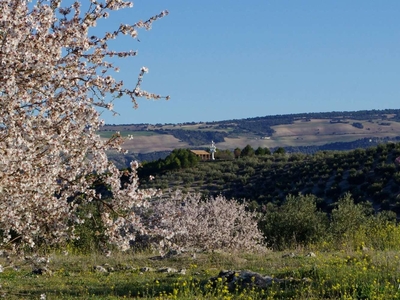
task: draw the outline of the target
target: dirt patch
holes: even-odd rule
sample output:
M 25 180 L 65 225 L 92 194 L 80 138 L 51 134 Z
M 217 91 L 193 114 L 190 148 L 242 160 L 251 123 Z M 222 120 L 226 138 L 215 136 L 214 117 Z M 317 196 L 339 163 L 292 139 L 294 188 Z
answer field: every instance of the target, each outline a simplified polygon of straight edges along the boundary
M 131 152 L 138 153 L 146 153 L 158 151 L 172 150 L 178 148 L 188 148 L 189 146 L 187 143 L 181 142 L 176 138 L 171 135 L 155 135 L 153 136 L 141 136 L 135 137 L 134 136 L 132 140 L 128 140 L 124 143 L 123 147 Z

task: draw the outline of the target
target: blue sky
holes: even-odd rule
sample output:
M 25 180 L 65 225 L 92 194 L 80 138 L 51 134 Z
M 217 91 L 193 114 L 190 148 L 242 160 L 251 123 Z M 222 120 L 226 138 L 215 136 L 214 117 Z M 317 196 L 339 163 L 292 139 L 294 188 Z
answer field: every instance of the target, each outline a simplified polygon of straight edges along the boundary
M 120 23 L 133 23 L 140 19 L 145 19 L 166 9 L 170 12 L 168 16 L 156 22 L 151 31 L 139 31 L 139 42 L 125 38 L 115 42 L 115 48 L 138 50 L 138 57 L 120 61 L 121 70 L 118 75 L 127 84 L 134 85 L 141 66 L 147 66 L 150 70 L 144 79 L 143 88 L 152 92 L 171 96 L 171 100 L 150 101 L 143 99 L 139 101 L 139 109 L 133 110 L 129 99 L 122 99 L 114 105 L 120 115 L 115 117 L 107 113 L 102 113 L 102 118 L 109 124 L 146 123 L 173 123 L 227 120 L 269 115 L 310 112 L 347 111 L 371 109 L 400 108 L 400 1 L 345 0 L 254 0 L 242 1 L 236 0 L 201 1 L 179 0 L 136 0 L 132 9 L 119 11 L 113 16 L 98 25 L 100 30 L 116 28 Z

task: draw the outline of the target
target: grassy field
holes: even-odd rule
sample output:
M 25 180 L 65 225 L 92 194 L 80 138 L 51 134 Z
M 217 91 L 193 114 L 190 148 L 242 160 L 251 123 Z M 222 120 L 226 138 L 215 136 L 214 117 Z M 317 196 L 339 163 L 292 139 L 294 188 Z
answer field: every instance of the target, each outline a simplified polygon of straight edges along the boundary
M 34 274 L 30 265 L 20 261 L 14 261 L 15 268 L 7 267 L 7 262 L 3 259 L 4 272 L 0 273 L 0 292 L 5 299 L 400 299 L 399 285 L 400 281 L 400 259 L 397 251 L 359 251 L 315 252 L 316 257 L 308 257 L 305 249 L 296 249 L 293 257 L 285 255 L 290 252 L 269 252 L 262 254 L 197 253 L 195 258 L 189 253 L 167 259 L 157 260 L 151 259 L 155 254 L 146 253 L 116 254 L 106 257 L 98 254 L 84 255 L 64 255 L 60 253 L 50 253 L 49 271 L 41 275 Z M 280 284 L 275 282 L 262 290 L 253 286 L 229 288 L 225 279 L 216 277 L 221 270 L 249 270 L 281 280 Z M 165 271 L 167 267 L 181 271 L 177 273 Z

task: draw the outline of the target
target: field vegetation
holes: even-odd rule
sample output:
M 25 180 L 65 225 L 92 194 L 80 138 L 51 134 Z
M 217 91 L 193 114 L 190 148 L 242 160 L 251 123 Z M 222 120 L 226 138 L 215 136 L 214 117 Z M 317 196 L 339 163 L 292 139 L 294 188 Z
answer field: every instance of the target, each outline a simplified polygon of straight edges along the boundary
M 280 205 L 290 195 L 314 195 L 318 201 L 318 207 L 327 212 L 331 211 L 335 202 L 347 193 L 351 194 L 356 203 L 365 202 L 377 210 L 388 210 L 400 213 L 400 180 L 396 180 L 400 173 L 396 160 L 400 155 L 400 143 L 387 143 L 372 147 L 347 151 L 322 151 L 309 155 L 301 153 L 287 153 L 281 148 L 277 148 L 273 153 L 261 154 L 257 150 L 266 148 L 253 149 L 250 155 L 240 155 L 235 159 L 233 153 L 240 153 L 243 149 L 237 149 L 229 155 L 224 151 L 217 152 L 216 157 L 222 155 L 223 159 L 212 161 L 204 161 L 192 168 L 184 168 L 168 171 L 160 169 L 160 173 L 152 169 L 155 180 L 148 181 L 143 177 L 142 186 L 162 189 L 165 193 L 169 190 L 181 189 L 188 192 L 197 192 L 207 195 L 214 195 L 222 194 L 228 198 L 245 199 L 252 202 L 255 208 L 262 209 L 267 205 Z M 146 170 L 145 164 L 142 170 Z M 279 149 L 284 151 L 279 153 Z
M 40 256 L 27 256 L 23 259 L 5 255 L 0 260 L 3 269 L 0 275 L 2 295 L 7 299 L 398 299 L 400 295 L 398 287 L 400 283 L 400 258 L 398 254 L 400 249 L 400 229 L 395 222 L 364 215 L 361 209 L 356 209 L 356 223 L 362 219 L 363 223 L 353 226 L 351 230 L 343 230 L 349 223 L 349 211 L 339 206 L 331 228 L 327 231 L 339 238 L 334 240 L 329 239 L 327 234 L 317 241 L 312 241 L 306 246 L 299 245 L 279 251 L 271 249 L 260 252 L 214 251 L 189 251 L 178 253 L 162 258 L 149 249 L 145 250 L 134 250 L 122 253 L 115 250 L 106 254 L 94 250 L 93 240 L 85 239 L 81 244 L 67 245 L 61 249 L 42 248 L 41 253 L 47 258 L 44 264 Z M 255 277 L 243 284 L 239 279 L 232 284 L 232 278 L 224 277 L 224 270 L 232 270 L 237 278 L 244 272 L 261 275 L 270 280 L 268 284 L 260 287 Z M 297 204 L 290 200 L 285 215 L 279 222 L 286 233 L 297 226 L 292 222 L 284 226 L 284 222 L 290 217 L 296 218 L 305 212 L 296 212 Z M 354 207 L 347 198 L 342 205 Z M 37 263 L 32 267 L 33 259 Z M 297 223 L 304 227 L 305 223 Z
M 399 110 L 394 109 L 380 110 L 345 112 L 310 113 L 269 116 L 253 118 L 200 123 L 192 122 L 176 124 L 140 124 L 106 125 L 99 130 L 100 135 L 106 136 L 108 132 L 134 132 L 134 139 L 124 147 L 134 153 L 143 153 L 164 150 L 172 150 L 176 148 L 182 148 L 184 143 L 189 147 L 205 148 L 209 146 L 212 140 L 217 143 L 219 148 L 232 150 L 236 147 L 244 147 L 248 144 L 254 148 L 261 147 L 273 148 L 278 147 L 294 147 L 321 146 L 327 144 L 341 142 L 351 142 L 364 139 L 381 139 L 386 138 L 395 139 L 398 135 L 400 128 Z M 137 131 L 151 132 L 161 140 L 153 139 L 143 148 L 142 141 L 137 135 Z M 162 139 L 164 135 L 176 138 L 175 144 L 165 144 Z M 341 150 L 338 145 L 334 150 Z
M 154 22 L 169 14 L 164 10 L 144 21 L 94 30 L 98 21 L 108 18 L 113 11 L 133 7 L 131 2 L 120 0 L 94 0 L 87 3 L 52 0 L 22 1 L 4 0 L 0 2 L 0 56 L 1 60 L 0 123 L 0 296 L 6 299 L 267 299 L 399 299 L 399 272 L 400 228 L 397 223 L 399 184 L 399 144 L 389 143 L 349 152 L 319 152 L 313 155 L 291 154 L 280 144 L 272 151 L 267 143 L 254 150 L 252 145 L 217 151 L 217 161 L 200 162 L 187 147 L 206 145 L 212 140 L 220 144 L 226 143 L 225 138 L 270 141 L 288 138 L 303 141 L 298 135 L 307 132 L 309 136 L 348 135 L 365 132 L 367 136 L 394 136 L 400 119 L 398 110 L 320 113 L 274 116 L 200 124 L 103 125 L 98 109 L 114 113 L 114 101 L 126 96 L 137 108 L 139 99 L 170 99 L 142 89 L 142 81 L 149 68 L 140 68 L 135 86 L 127 86 L 115 75 L 119 70 L 116 59 L 135 57 L 138 52 L 128 49 L 113 49 L 115 39 L 127 34 L 136 41 L 140 29 L 149 30 Z M 136 138 L 146 150 L 161 151 L 179 144 L 166 158 L 142 164 L 123 157 L 130 167 L 121 170 L 107 157 L 123 151 L 124 136 Z M 314 132 L 316 124 L 324 127 Z
M 289 154 L 281 147 L 272 152 L 267 148 L 253 149 L 250 145 L 232 152 L 219 150 L 216 161 L 203 162 L 194 159 L 190 150 L 176 150 L 160 164 L 149 164 L 156 179 L 146 182 L 147 174 L 141 174 L 142 187 L 156 187 L 165 180 L 169 183 L 164 189 L 164 194 L 153 199 L 153 215 L 160 215 L 162 222 L 156 225 L 175 233 L 160 256 L 159 248 L 153 248 L 153 241 L 145 237 L 138 238 L 129 251 L 121 252 L 108 242 L 95 204 L 82 205 L 79 211 L 82 216 L 90 214 L 90 218 L 75 228 L 79 239 L 50 247 L 43 245 L 30 254 L 27 248 L 25 259 L 3 251 L 0 260 L 1 293 L 8 299 L 275 299 L 395 299 L 399 297 L 400 271 L 400 228 L 397 223 L 398 161 L 400 144 L 388 143 L 374 147 L 344 152 L 320 152 L 313 155 Z M 198 245 L 210 245 L 210 241 L 216 241 L 214 234 L 234 227 L 233 216 L 241 210 L 240 202 L 252 212 L 262 236 L 260 247 L 237 251 L 243 237 L 229 246 L 225 240 L 218 246 L 207 249 Z M 249 281 L 240 278 L 232 284 L 232 278 L 223 275 L 230 272 L 238 278 L 247 272 L 255 277 Z M 230 199 L 220 198 L 220 204 L 203 200 L 222 193 Z M 204 209 L 207 216 L 214 214 L 213 219 L 194 217 L 193 212 L 200 213 Z M 269 280 L 267 284 L 260 286 L 258 276 Z M 178 196 L 170 189 L 182 189 L 184 193 Z M 175 234 L 184 228 L 187 235 Z M 189 192 L 199 192 L 196 199 Z M 235 206 L 238 210 L 234 215 L 230 214 Z M 270 187 L 274 188 L 271 196 L 268 191 Z M 148 221 L 155 221 L 150 214 Z
M 159 177 L 145 184 L 157 186 L 164 175 L 170 183 L 160 198 L 154 198 L 154 207 L 165 213 L 162 204 L 170 207 L 170 214 L 162 217 L 181 229 L 190 228 L 193 232 L 186 236 L 176 236 L 175 243 L 187 243 L 178 252 L 166 247 L 163 256 L 145 239 L 138 239 L 129 252 L 120 252 L 110 245 L 105 248 L 107 238 L 102 234 L 101 222 L 94 217 L 76 228 L 81 238 L 60 247 L 42 247 L 39 252 L 50 261 L 43 263 L 30 263 L 34 259 L 29 256 L 24 259 L 3 253 L 1 261 L 3 271 L 0 275 L 3 293 L 9 299 L 101 299 L 363 299 L 399 299 L 400 269 L 400 228 L 397 222 L 397 158 L 400 152 L 400 144 L 389 143 L 374 147 L 346 152 L 322 152 L 314 155 L 286 154 L 283 148 L 271 153 L 268 148 L 253 149 L 249 146 L 236 153 L 238 157 L 229 160 L 197 163 L 165 170 L 155 175 Z M 210 233 L 231 227 L 226 217 L 234 204 L 244 203 L 257 219 L 264 246 L 256 250 L 238 251 L 222 244 L 214 249 L 200 249 L 198 242 L 206 246 L 206 227 L 211 223 Z M 251 195 L 237 202 L 222 199 L 223 204 L 214 206 L 216 218 L 203 224 L 205 218 L 192 218 L 192 208 L 205 202 L 199 198 L 186 198 L 184 211 L 180 203 L 184 198 L 167 192 L 171 187 L 197 191 L 207 197 L 219 191 L 229 191 L 225 181 L 218 181 L 218 177 L 229 178 L 244 190 L 250 187 Z M 232 279 L 223 275 L 229 271 L 240 279 L 243 272 L 254 272 L 254 281 L 232 283 Z M 261 196 L 266 185 L 281 189 L 270 198 L 255 197 L 257 188 Z M 173 163 L 178 159 L 189 159 L 190 151 L 178 150 L 165 161 Z M 272 278 L 268 284 L 260 287 L 257 275 Z M 90 211 L 96 216 L 94 207 L 82 207 L 82 215 Z M 264 177 L 264 184 L 251 184 L 257 176 Z M 208 183 L 204 185 L 199 184 L 202 176 Z M 205 206 L 197 206 L 196 211 L 200 212 Z M 351 187 L 359 188 L 355 194 Z M 225 214 L 220 208 L 228 209 Z

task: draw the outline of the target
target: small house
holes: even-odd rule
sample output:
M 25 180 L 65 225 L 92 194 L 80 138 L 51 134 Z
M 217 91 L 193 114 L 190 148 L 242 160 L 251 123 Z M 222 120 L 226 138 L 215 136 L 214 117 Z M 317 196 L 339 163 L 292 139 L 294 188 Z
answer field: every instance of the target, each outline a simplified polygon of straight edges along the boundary
M 192 154 L 193 153 L 202 160 L 204 161 L 207 160 L 211 160 L 211 154 L 208 152 L 204 150 L 191 150 Z

